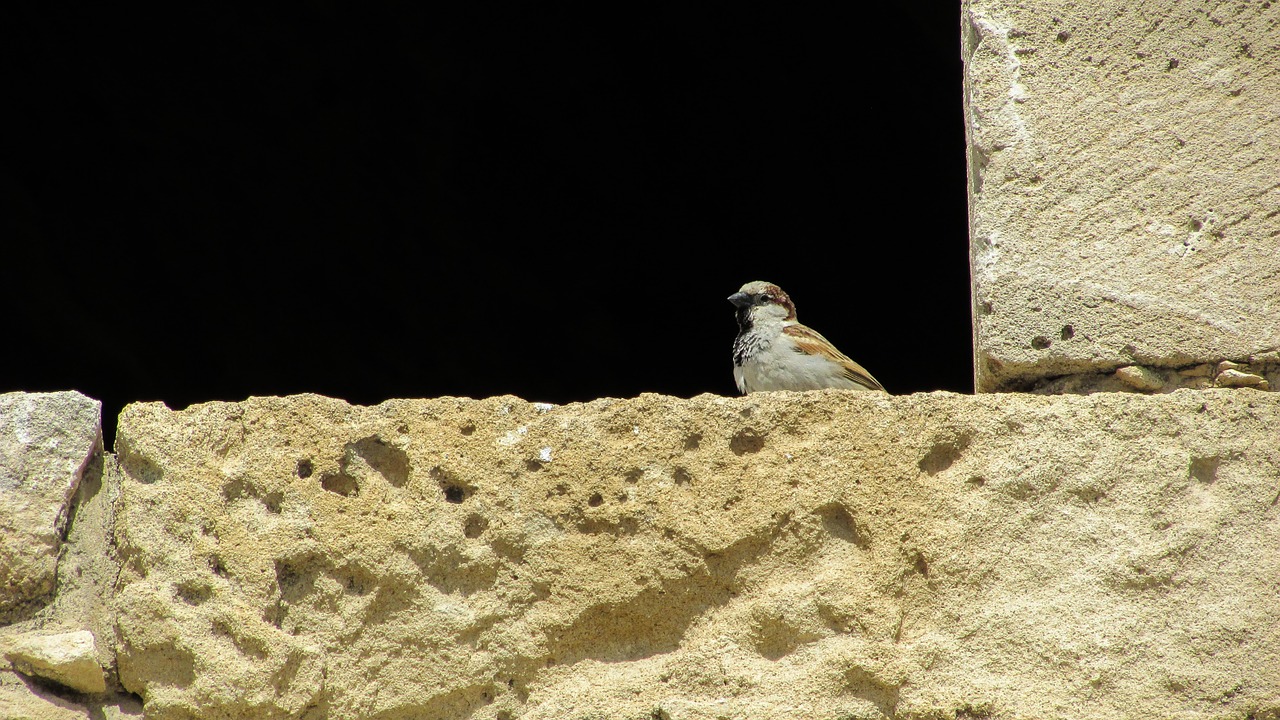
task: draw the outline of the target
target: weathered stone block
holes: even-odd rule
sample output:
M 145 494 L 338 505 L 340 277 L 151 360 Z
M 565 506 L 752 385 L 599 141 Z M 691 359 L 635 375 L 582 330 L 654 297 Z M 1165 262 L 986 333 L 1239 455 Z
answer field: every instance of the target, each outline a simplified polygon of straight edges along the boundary
M 120 483 L 114 537 L 123 564 L 116 596 L 119 681 L 145 699 L 148 717 L 557 718 L 992 718 L 1271 717 L 1280 712 L 1279 546 L 1280 396 L 1251 389 L 1214 389 L 1166 394 L 877 396 L 835 391 L 682 399 L 654 395 L 554 407 L 508 398 L 403 400 L 362 408 L 314 395 L 202 404 L 177 413 L 155 403 L 130 405 L 123 413 L 108 484 Z
M 90 460 L 101 448 L 101 403 L 76 392 L 35 393 L 0 393 L 0 624 L 12 621 L 30 611 L 53 590 L 58 556 L 72 498 Z
M 1208 4 L 1166 0 L 1156 3 L 965 0 L 962 4 L 976 386 L 979 391 L 1034 389 L 1045 378 L 1087 374 L 1098 382 L 1079 389 L 1104 389 L 1112 371 L 1129 364 L 1174 369 L 1223 360 L 1242 361 L 1280 347 L 1280 5 L 1268 1 Z

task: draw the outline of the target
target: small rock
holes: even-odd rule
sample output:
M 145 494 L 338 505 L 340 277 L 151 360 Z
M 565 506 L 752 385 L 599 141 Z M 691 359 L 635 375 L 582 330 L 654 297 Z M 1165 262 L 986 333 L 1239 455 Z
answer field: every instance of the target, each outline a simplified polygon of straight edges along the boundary
M 1160 390 L 1165 384 L 1164 377 L 1158 372 L 1150 368 L 1139 366 L 1127 366 L 1119 369 L 1115 372 L 1115 376 L 1127 385 L 1141 391 L 1148 392 Z
M 83 693 L 103 693 L 106 689 L 103 671 L 96 658 L 94 637 L 88 630 L 52 635 L 33 635 L 20 639 L 5 653 L 15 670 L 26 675 L 42 677 Z
M 1216 368 L 1216 374 L 1220 374 L 1228 370 L 1238 370 L 1243 366 L 1238 363 L 1224 360 L 1224 361 L 1219 362 Z
M 1179 370 L 1178 374 L 1185 377 L 1211 377 L 1214 373 L 1214 368 L 1209 362 L 1191 367 Z
M 1264 390 L 1269 390 L 1269 382 L 1262 376 L 1233 369 L 1226 369 L 1219 373 L 1214 383 L 1220 387 L 1252 387 Z

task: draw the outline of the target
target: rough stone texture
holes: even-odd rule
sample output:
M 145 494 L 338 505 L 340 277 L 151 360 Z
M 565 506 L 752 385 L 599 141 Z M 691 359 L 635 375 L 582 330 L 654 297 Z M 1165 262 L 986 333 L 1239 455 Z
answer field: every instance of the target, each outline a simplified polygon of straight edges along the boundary
M 50 686 L 38 683 L 12 672 L 0 671 L 0 718 L 7 720 L 137 720 L 144 717 L 142 705 L 132 695 L 109 695 L 89 696 L 54 692 Z
M 1280 348 L 1280 3 L 1243 0 L 1213 3 L 1166 0 L 1148 3 L 963 0 L 962 9 L 966 131 L 969 139 L 970 218 L 976 387 L 980 392 L 1036 388 L 1039 380 L 1083 373 L 1080 389 L 1101 389 L 1118 367 L 1138 364 L 1172 370 L 1225 359 L 1239 361 Z
M 137 720 L 143 717 L 142 705 L 133 697 L 126 695 L 93 697 L 80 695 L 63 696 L 51 691 L 50 687 L 39 684 L 12 672 L 0 671 L 0 717 L 4 720 Z
M 34 687 L 18 675 L 11 672 L 0 672 L 0 718 L 7 720 L 90 720 L 89 712 L 83 705 L 43 691 L 38 687 Z
M 177 413 L 153 402 L 126 407 L 105 484 L 119 484 L 114 536 L 122 565 L 115 600 L 119 679 L 153 718 L 668 718 L 1276 718 L 1280 712 L 1280 396 L 1251 389 L 1212 389 L 1165 394 L 872 396 L 835 391 L 682 399 L 653 395 L 550 408 L 512 398 L 407 400 L 360 408 L 316 395 L 204 404 Z
M 0 625 L 27 616 L 41 604 L 53 590 L 58 556 L 72 498 L 87 466 L 101 448 L 101 403 L 71 391 L 50 393 L 0 393 Z
M 1103 392 L 1128 392 L 1167 393 L 1182 389 L 1203 389 L 1215 387 L 1249 387 L 1260 390 L 1270 390 L 1280 387 L 1280 363 L 1269 356 L 1255 356 L 1250 363 L 1221 362 L 1216 364 L 1206 363 L 1174 370 L 1132 365 L 1119 368 L 1113 373 L 1068 375 L 1036 381 L 1029 390 L 1037 394 L 1049 394 Z
M 103 670 L 97 661 L 97 651 L 93 634 L 85 629 L 66 633 L 46 634 L 33 634 L 18 638 L 4 653 L 16 669 L 26 675 L 41 677 L 82 693 L 101 693 L 106 691 Z

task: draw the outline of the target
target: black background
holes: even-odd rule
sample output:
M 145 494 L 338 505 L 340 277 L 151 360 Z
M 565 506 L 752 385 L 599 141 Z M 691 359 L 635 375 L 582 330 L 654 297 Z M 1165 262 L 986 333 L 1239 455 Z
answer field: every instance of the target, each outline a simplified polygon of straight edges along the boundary
M 161 399 L 174 408 L 209 400 L 313 391 L 365 405 L 393 397 L 516 395 L 558 403 L 645 393 L 735 395 L 728 352 L 736 329 L 727 296 L 748 280 L 772 280 L 792 294 L 800 315 L 896 393 L 972 389 L 958 5 L 849 3 L 820 13 L 786 7 L 598 4 L 574 9 L 466 4 L 444 14 L 432 3 L 342 5 L 321 3 L 235 15 L 219 7 L 127 14 L 117 7 L 69 12 L 45 9 L 8 22 L 20 38 L 4 50 L 9 126 L 0 142 L 4 325 L 0 391 L 75 389 L 103 401 L 107 433 L 125 402 Z

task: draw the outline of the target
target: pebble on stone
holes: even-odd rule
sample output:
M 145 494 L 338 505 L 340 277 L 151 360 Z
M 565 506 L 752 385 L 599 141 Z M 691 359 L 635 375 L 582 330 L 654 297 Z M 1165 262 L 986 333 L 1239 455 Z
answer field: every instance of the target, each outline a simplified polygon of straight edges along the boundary
M 1115 376 L 1127 385 L 1135 389 L 1145 392 L 1152 392 L 1157 391 L 1164 387 L 1165 381 L 1163 376 L 1153 369 L 1141 366 L 1129 366 L 1116 369 Z
M 1269 382 L 1262 376 L 1233 369 L 1225 369 L 1216 376 L 1215 384 L 1221 387 L 1252 387 L 1264 390 L 1269 390 Z
M 92 633 L 86 630 L 50 635 L 31 635 L 20 639 L 5 653 L 15 670 L 29 676 L 35 676 L 50 680 L 82 693 L 105 693 L 106 686 L 102 668 L 96 659 L 95 642 Z

